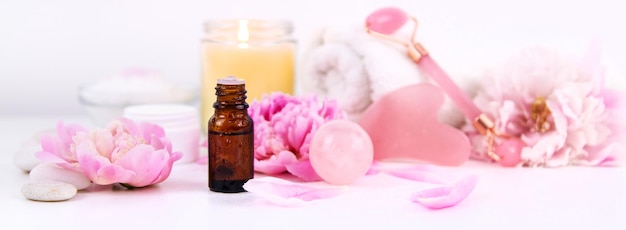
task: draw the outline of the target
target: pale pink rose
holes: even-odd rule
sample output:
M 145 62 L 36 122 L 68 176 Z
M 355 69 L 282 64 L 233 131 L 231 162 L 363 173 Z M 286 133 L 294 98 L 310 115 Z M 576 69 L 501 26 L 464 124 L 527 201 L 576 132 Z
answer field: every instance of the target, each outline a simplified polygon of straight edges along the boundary
M 314 171 L 310 163 L 308 154 L 312 136 L 319 127 L 326 122 L 337 119 L 344 119 L 345 113 L 339 109 L 336 101 L 326 100 L 320 100 L 314 96 L 306 97 L 298 97 L 280 93 L 275 93 L 264 96 L 262 100 L 252 102 L 248 111 L 254 122 L 254 138 L 255 171 L 271 175 L 282 173 L 286 171 L 306 181 L 314 181 L 322 179 Z
M 107 129 L 96 129 L 88 132 L 84 130 L 73 133 L 72 142 L 63 146 L 66 148 L 51 148 L 49 143 L 42 142 L 43 151 L 37 155 L 45 159 L 52 159 L 63 167 L 74 170 L 81 170 L 94 184 L 105 185 L 117 183 L 132 187 L 143 187 L 161 182 L 169 176 L 173 163 L 183 155 L 179 152 L 172 152 L 170 143 L 161 127 L 153 124 L 122 119 L 113 121 L 108 125 Z M 66 162 L 60 161 L 67 159 Z M 50 156 L 57 156 L 56 158 Z
M 553 167 L 569 165 L 600 165 L 616 160 L 619 156 L 619 146 L 623 146 L 625 124 L 620 117 L 624 115 L 624 94 L 606 88 L 603 84 L 604 72 L 599 63 L 598 48 L 594 43 L 583 62 L 578 62 L 573 59 L 561 57 L 554 51 L 538 47 L 529 48 L 486 75 L 482 91 L 478 93 L 474 100 L 479 107 L 496 121 L 496 131 L 519 138 L 527 145 L 521 151 L 522 164 L 529 166 L 544 166 Z M 486 138 L 475 133 L 471 128 L 467 127 L 472 142 L 475 147 L 475 158 L 486 158 Z M 547 113 L 542 115 L 532 108 L 544 108 Z M 535 119 L 541 117 L 545 119 Z

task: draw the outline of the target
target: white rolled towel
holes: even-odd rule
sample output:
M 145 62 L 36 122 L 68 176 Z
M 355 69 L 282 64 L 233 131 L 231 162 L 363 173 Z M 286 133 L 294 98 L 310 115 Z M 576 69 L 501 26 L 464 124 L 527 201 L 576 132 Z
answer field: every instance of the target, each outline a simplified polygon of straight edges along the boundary
M 349 24 L 327 26 L 315 31 L 310 39 L 304 43 L 303 49 L 300 57 L 298 77 L 299 89 L 304 94 L 313 94 L 337 100 L 340 107 L 347 113 L 350 120 L 357 120 L 362 112 L 371 104 L 387 93 L 408 85 L 428 81 L 427 75 L 407 56 L 406 48 L 375 37 L 367 33 L 363 25 Z M 463 122 L 463 115 L 447 100 L 438 116 L 443 122 L 457 126 Z

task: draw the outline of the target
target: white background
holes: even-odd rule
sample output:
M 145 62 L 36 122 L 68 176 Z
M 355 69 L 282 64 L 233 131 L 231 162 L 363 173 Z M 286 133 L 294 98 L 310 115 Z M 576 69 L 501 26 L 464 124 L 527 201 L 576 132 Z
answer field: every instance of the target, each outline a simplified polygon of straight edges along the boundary
M 212 1 L 190 0 L 165 1 L 159 0 L 118 0 L 96 1 L 62 0 L 51 1 L 19 0 L 1 0 L 0 8 L 0 115 L 69 115 L 82 113 L 77 97 L 78 85 L 116 73 L 125 68 L 136 66 L 156 69 L 175 82 L 198 84 L 200 77 L 199 41 L 202 35 L 202 21 L 215 18 L 272 18 L 293 20 L 296 30 L 293 35 L 303 44 L 313 29 L 333 23 L 362 22 L 368 13 L 381 6 L 398 6 L 421 19 L 420 37 L 445 68 L 453 72 L 462 72 L 471 67 L 480 67 L 523 46 L 538 43 L 576 54 L 583 52 L 587 41 L 592 38 L 598 38 L 604 43 L 606 63 L 610 66 L 611 82 L 622 83 L 621 68 L 626 62 L 626 29 L 622 3 L 613 0 L 513 0 L 509 1 L 481 0 L 466 1 L 456 0 L 398 0 L 394 1 L 370 0 L 363 1 L 329 0 L 303 1 L 245 0 Z
M 447 72 L 460 73 L 481 67 L 524 46 L 538 43 L 576 54 L 582 53 L 589 38 L 599 38 L 603 42 L 612 82 L 623 83 L 622 66 L 626 65 L 626 16 L 621 0 L 469 0 L 369 0 L 359 1 L 337 0 L 246 0 L 203 1 L 196 0 L 0 0 L 0 145 L 6 149 L 0 156 L 8 157 L 19 148 L 20 141 L 57 121 L 56 116 L 80 115 L 82 111 L 77 99 L 78 85 L 118 72 L 126 67 L 139 66 L 158 69 L 172 81 L 198 84 L 200 77 L 199 45 L 203 20 L 215 18 L 277 18 L 294 20 L 296 29 L 294 36 L 303 44 L 314 28 L 332 23 L 362 22 L 368 13 L 380 6 L 393 5 L 402 7 L 421 20 L 420 37 Z M 10 159 L 0 159 L 0 208 L 2 229 L 110 229 L 115 228 L 144 229 L 210 229 L 226 222 L 233 229 L 275 229 L 282 226 L 296 226 L 300 229 L 318 229 L 344 227 L 350 229 L 564 229 L 623 229 L 626 210 L 625 174 L 623 168 L 568 167 L 561 169 L 514 169 L 472 164 L 457 168 L 463 172 L 473 172 L 482 176 L 478 187 L 467 199 L 454 208 L 433 212 L 408 201 L 409 194 L 426 186 L 382 175 L 365 178 L 343 197 L 298 209 L 285 209 L 264 205 L 248 193 L 234 196 L 206 192 L 206 166 L 194 165 L 175 167 L 171 177 L 161 185 L 136 193 L 110 191 L 82 192 L 69 202 L 57 203 L 30 202 L 22 197 L 18 188 L 28 181 L 28 175 L 11 166 Z

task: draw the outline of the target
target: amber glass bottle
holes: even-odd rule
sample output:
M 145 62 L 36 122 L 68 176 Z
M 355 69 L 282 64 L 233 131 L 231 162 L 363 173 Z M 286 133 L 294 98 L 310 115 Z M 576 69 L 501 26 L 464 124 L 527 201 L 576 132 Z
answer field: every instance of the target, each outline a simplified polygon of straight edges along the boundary
M 214 109 L 214 115 L 209 119 L 208 126 L 208 169 L 209 187 L 211 191 L 229 193 L 244 192 L 243 186 L 245 182 L 253 178 L 254 173 L 253 164 L 254 159 L 253 144 L 254 139 L 253 134 L 253 122 L 247 111 L 245 81 L 231 76 L 217 80 L 216 93 L 217 99 L 213 105 Z

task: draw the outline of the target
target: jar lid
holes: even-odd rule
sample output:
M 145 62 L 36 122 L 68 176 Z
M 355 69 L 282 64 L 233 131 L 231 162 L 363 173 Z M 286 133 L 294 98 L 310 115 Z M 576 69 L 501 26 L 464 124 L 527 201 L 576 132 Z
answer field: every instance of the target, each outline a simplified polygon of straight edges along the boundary
M 188 105 L 180 104 L 147 104 L 143 105 L 137 105 L 129 106 L 124 108 L 123 116 L 129 119 L 146 121 L 147 122 L 157 122 L 155 123 L 182 120 L 197 119 L 199 115 L 196 108 L 192 106 Z
M 291 35 L 293 31 L 293 24 L 290 20 L 286 20 L 238 19 L 219 19 L 215 20 L 209 20 L 204 23 L 205 35 L 205 39 L 208 41 L 224 43 L 236 43 L 241 41 L 239 36 L 245 34 L 245 41 L 252 43 L 262 44 L 288 41 L 292 41 Z

